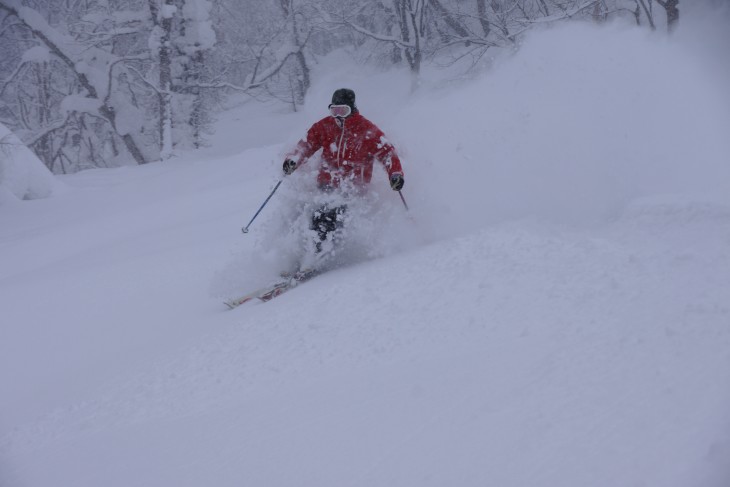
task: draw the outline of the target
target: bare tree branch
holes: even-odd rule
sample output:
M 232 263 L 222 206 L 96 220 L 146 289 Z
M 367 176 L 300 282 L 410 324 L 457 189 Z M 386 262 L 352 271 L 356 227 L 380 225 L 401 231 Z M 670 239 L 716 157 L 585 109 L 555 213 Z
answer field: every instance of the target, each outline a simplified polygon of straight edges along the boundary
M 68 123 L 71 117 L 70 112 L 65 119 L 55 122 L 44 128 L 42 132 L 32 135 L 26 143 L 26 145 L 30 146 L 34 145 L 38 142 L 45 137 L 62 128 Z
M 2 97 L 8 85 L 14 81 L 14 80 L 26 66 L 28 64 L 25 62 L 21 62 L 11 74 L 8 78 L 0 82 L 1 87 L 0 88 L 0 97 Z
M 350 28 L 358 33 L 375 40 L 394 44 L 404 48 L 414 48 L 416 43 L 412 42 L 406 41 L 400 38 L 376 33 L 362 27 L 344 18 L 339 19 L 335 19 L 327 12 L 320 10 L 320 12 L 325 22 L 332 25 L 343 26 Z

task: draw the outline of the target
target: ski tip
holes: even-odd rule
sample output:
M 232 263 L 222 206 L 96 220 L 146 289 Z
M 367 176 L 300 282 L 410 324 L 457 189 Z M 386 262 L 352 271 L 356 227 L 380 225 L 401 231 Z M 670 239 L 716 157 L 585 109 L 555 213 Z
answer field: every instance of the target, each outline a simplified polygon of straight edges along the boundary
M 308 271 L 303 273 L 299 270 L 296 274 L 286 278 L 282 281 L 239 298 L 225 301 L 223 302 L 229 309 L 233 309 L 249 301 L 256 299 L 262 302 L 267 302 L 292 288 L 316 275 L 316 271 Z
M 253 297 L 249 296 L 248 297 L 240 299 L 236 299 L 232 300 L 224 301 L 224 303 L 228 308 L 229 309 L 234 309 L 243 304 L 253 299 Z

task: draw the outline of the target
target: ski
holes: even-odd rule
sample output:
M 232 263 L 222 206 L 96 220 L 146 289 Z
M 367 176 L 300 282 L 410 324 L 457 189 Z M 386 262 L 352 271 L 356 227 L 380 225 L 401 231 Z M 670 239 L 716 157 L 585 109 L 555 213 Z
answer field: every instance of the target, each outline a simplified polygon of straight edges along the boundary
M 279 294 L 285 289 L 290 288 L 292 279 L 288 279 L 285 281 L 279 282 L 273 285 L 267 286 L 245 295 L 237 298 L 224 301 L 225 305 L 232 309 L 257 298 L 263 301 L 267 301 Z
M 224 301 L 224 304 L 231 309 L 233 309 L 247 302 L 257 299 L 263 302 L 267 302 L 289 290 L 301 283 L 307 281 L 319 273 L 312 270 L 308 272 L 298 272 L 293 274 L 284 280 L 269 286 L 257 290 L 253 292 L 237 298 Z

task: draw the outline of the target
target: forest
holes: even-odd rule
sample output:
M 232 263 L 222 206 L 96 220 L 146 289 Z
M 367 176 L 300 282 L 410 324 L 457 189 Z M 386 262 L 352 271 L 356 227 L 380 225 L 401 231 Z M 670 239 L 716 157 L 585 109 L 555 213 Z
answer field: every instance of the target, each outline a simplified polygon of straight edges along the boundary
M 680 20 L 678 0 L 0 0 L 0 122 L 18 136 L 54 174 L 65 174 L 87 169 L 146 163 L 168 159 L 177 151 L 205 147 L 215 119 L 231 96 L 245 96 L 255 100 L 279 100 L 294 112 L 303 104 L 311 84 L 311 68 L 318 59 L 343 49 L 356 61 L 380 69 L 404 69 L 411 73 L 413 90 L 417 90 L 425 68 L 446 69 L 458 64 L 457 74 L 465 77 L 489 68 L 490 52 L 517 50 L 528 31 L 566 21 L 602 22 L 621 21 L 668 36 Z

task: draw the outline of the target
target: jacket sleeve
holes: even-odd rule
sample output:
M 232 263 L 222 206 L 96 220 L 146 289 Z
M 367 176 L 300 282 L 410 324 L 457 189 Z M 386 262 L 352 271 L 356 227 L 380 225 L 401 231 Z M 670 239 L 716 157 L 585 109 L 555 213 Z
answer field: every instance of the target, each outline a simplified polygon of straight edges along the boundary
M 302 164 L 318 150 L 322 147 L 322 129 L 319 122 L 311 126 L 307 132 L 306 137 L 300 140 L 292 152 L 291 151 L 285 158 L 294 160 L 298 166 Z
M 373 156 L 384 165 L 389 177 L 397 173 L 403 175 L 403 171 L 399 157 L 395 148 L 387 139 L 383 133 L 379 132 L 376 142 L 376 151 Z

